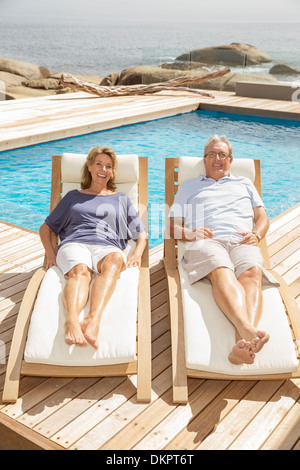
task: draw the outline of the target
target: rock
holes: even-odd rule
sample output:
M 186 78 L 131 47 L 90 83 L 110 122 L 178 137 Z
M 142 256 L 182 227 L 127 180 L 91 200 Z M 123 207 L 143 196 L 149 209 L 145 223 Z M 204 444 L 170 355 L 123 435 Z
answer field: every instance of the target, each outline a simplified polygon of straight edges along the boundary
M 50 72 L 49 70 L 26 62 L 12 61 L 8 59 L 0 59 L 0 67 L 13 70 L 19 74 L 6 71 L 0 71 L 1 100 L 16 99 L 32 97 L 36 97 L 74 92 L 69 88 L 64 87 L 59 84 L 61 73 Z M 100 85 L 99 84 L 103 77 L 91 75 L 73 74 L 73 76 L 82 80 Z M 28 71 L 32 69 L 42 71 L 38 78 L 29 78 L 23 75 L 20 75 L 21 72 L 28 76 L 31 74 Z M 30 75 L 38 77 L 38 73 Z M 26 73 L 24 64 L 26 64 Z M 46 78 L 41 76 L 45 74 Z
M 192 70 L 204 68 L 206 67 L 206 64 L 198 63 L 200 62 L 194 62 L 184 61 L 182 62 L 176 61 L 173 63 L 166 63 L 161 65 L 161 68 L 165 69 L 186 70 Z
M 104 79 L 100 82 L 100 86 L 114 86 L 118 84 L 120 75 L 118 74 L 120 73 L 112 73 L 103 78 Z
M 103 77 L 96 75 L 77 74 L 72 73 L 71 75 L 76 78 L 81 80 L 84 81 L 98 85 L 100 84 L 100 83 L 103 79 Z M 63 74 L 61 73 L 60 72 L 59 77 Z
M 181 76 L 196 75 L 194 74 L 204 75 L 208 73 L 207 70 L 203 69 L 195 71 L 183 71 L 163 69 L 147 66 L 137 66 L 122 71 L 118 85 L 148 84 L 162 82 Z M 278 83 L 277 80 L 269 75 L 260 75 L 239 73 L 229 72 L 228 74 L 212 80 L 207 80 L 198 84 L 188 85 L 193 88 L 204 89 L 227 91 L 235 91 L 235 86 L 237 81 L 250 81 L 274 83 Z
M 125 69 L 121 72 L 119 82 L 118 80 L 118 85 L 126 85 L 145 84 L 158 83 L 170 80 L 179 77 L 191 75 L 195 75 L 195 72 L 186 71 L 183 73 L 182 71 L 174 70 L 163 69 L 158 67 L 144 66 L 138 66 Z M 207 73 L 202 71 L 198 74 L 201 75 Z
M 236 84 L 237 82 L 246 81 L 266 83 L 279 83 L 275 78 L 268 75 L 251 74 L 237 73 L 231 72 L 218 78 L 200 83 L 199 85 L 192 85 L 193 88 L 213 90 L 226 91 L 235 92 Z
M 45 67 L 30 63 L 26 62 L 9 59 L 4 58 L 0 58 L 0 71 L 6 72 L 17 75 L 21 76 L 27 79 L 38 79 L 45 78 L 49 77 L 51 72 Z
M 272 59 L 254 46 L 242 43 L 231 43 L 233 44 L 213 47 L 207 47 L 190 51 L 179 56 L 175 60 L 182 61 L 200 62 L 208 64 L 240 65 L 248 66 L 272 61 Z
M 12 73 L 0 71 L 0 81 L 4 82 L 6 85 L 21 86 L 24 79 L 25 78 L 19 75 L 16 75 Z
M 300 71 L 293 67 L 285 64 L 276 64 L 270 69 L 269 73 L 272 74 L 280 74 L 289 75 L 296 74 L 300 74 Z
M 59 84 L 59 80 L 55 78 L 44 78 L 46 79 L 32 80 L 27 80 L 22 82 L 22 85 L 26 86 L 26 87 L 43 89 L 47 90 L 52 89 L 56 90 L 60 90 L 64 87 L 63 86 Z
M 39 97 L 53 95 L 54 95 L 60 92 L 59 91 L 53 90 L 48 90 L 35 88 L 31 88 L 23 86 L 15 86 L 7 85 L 6 88 L 5 92 L 6 98 L 4 99 L 19 99 L 35 97 Z

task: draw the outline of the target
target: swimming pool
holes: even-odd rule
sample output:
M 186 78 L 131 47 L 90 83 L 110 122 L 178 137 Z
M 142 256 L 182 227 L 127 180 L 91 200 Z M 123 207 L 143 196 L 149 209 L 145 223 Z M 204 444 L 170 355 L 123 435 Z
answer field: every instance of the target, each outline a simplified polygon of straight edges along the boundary
M 300 122 L 203 111 L 197 111 L 177 116 L 137 124 L 18 149 L 0 152 L 1 183 L 0 190 L 1 201 L 0 216 L 1 220 L 37 231 L 49 212 L 51 171 L 51 155 L 67 152 L 87 153 L 90 148 L 96 145 L 112 147 L 118 153 L 135 153 L 149 158 L 149 220 L 150 248 L 163 242 L 164 218 L 164 161 L 166 157 L 176 157 L 181 155 L 202 156 L 204 144 L 212 134 L 225 134 L 233 142 L 235 158 L 257 158 L 261 159 L 262 183 L 262 196 L 266 206 L 268 215 L 271 219 L 299 202 L 300 179 L 299 172 L 300 151 L 299 140 Z

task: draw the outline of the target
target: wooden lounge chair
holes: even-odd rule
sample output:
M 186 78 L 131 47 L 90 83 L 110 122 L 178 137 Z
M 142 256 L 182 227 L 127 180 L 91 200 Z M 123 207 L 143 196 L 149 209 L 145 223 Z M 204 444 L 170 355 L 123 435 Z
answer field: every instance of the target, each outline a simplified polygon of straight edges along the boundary
M 287 286 L 277 273 L 272 272 L 280 283 L 280 287 L 263 287 L 263 312 L 259 326 L 270 333 L 270 340 L 256 357 L 254 364 L 248 365 L 244 364 L 239 366 L 231 364 L 227 358 L 235 339 L 234 327 L 220 310 L 214 300 L 210 283 L 200 281 L 190 285 L 185 271 L 180 263 L 184 250 L 184 243 L 169 236 L 168 227 L 168 214 L 166 214 L 166 231 L 164 251 L 164 261 L 168 286 L 172 351 L 173 383 L 173 402 L 184 403 L 188 400 L 187 377 L 193 377 L 219 379 L 239 379 L 248 380 L 293 378 L 300 376 L 299 355 L 297 347 L 300 343 L 300 322 L 298 309 L 295 300 L 291 298 Z M 203 159 L 194 157 L 166 158 L 166 181 L 165 198 L 166 208 L 170 209 L 178 186 L 184 181 L 205 173 Z M 231 168 L 232 173 L 237 176 L 246 176 L 250 178 L 260 194 L 260 160 L 234 159 Z M 260 244 L 265 262 L 265 268 L 269 267 L 266 241 L 263 239 Z M 289 323 L 293 330 L 292 334 Z
M 3 402 L 14 402 L 18 399 L 20 375 L 72 377 L 86 377 L 117 376 L 137 374 L 137 401 L 148 402 L 151 398 L 151 324 L 148 244 L 143 254 L 141 269 L 129 268 L 120 274 L 115 291 L 104 312 L 101 320 L 99 336 L 100 347 L 97 351 L 90 345 L 81 346 L 69 345 L 64 341 L 64 326 L 65 316 L 61 296 L 63 286 L 66 281 L 58 267 L 53 267 L 47 271 L 43 268 L 37 270 L 29 283 L 22 302 L 15 328 L 7 369 L 3 395 Z M 148 223 L 148 207 L 147 158 L 134 155 L 119 155 L 116 176 L 117 190 L 125 192 L 138 210 L 147 231 Z M 54 156 L 52 162 L 51 211 L 56 206 L 62 196 L 71 189 L 80 188 L 80 173 L 87 155 L 64 154 L 60 156 Z M 57 244 L 56 238 L 52 243 Z

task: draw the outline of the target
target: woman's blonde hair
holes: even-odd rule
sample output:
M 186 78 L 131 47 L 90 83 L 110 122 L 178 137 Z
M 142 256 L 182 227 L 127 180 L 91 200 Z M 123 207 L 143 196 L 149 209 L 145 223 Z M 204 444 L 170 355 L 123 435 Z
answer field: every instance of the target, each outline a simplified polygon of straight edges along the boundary
M 112 159 L 112 167 L 113 175 L 108 182 L 107 189 L 114 191 L 116 190 L 115 177 L 115 172 L 117 165 L 117 158 L 114 151 L 110 148 L 107 147 L 103 148 L 98 146 L 92 148 L 89 152 L 84 165 L 82 169 L 81 189 L 86 189 L 90 188 L 92 180 L 90 170 L 89 172 L 88 167 L 94 163 L 96 156 L 100 154 L 104 154 L 108 156 Z

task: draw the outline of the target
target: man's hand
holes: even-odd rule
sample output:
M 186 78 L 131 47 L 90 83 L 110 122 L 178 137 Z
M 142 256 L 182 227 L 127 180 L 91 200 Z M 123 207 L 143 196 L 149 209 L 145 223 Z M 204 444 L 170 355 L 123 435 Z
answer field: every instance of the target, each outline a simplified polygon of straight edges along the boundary
M 209 238 L 213 238 L 214 236 L 213 230 L 203 227 L 198 227 L 197 229 L 193 231 L 196 240 L 200 240 Z
M 254 245 L 258 245 L 258 239 L 256 235 L 254 233 L 250 232 L 236 232 L 240 235 L 243 236 L 243 239 L 238 243 L 243 244 Z

